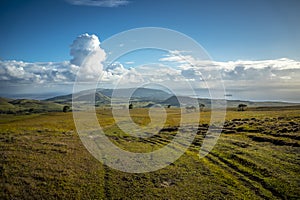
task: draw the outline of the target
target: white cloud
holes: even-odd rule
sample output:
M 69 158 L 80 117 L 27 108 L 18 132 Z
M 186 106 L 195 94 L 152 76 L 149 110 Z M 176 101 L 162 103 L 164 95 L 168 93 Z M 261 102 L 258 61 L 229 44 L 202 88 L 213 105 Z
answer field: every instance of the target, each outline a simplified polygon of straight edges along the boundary
M 114 86 L 118 85 L 118 87 L 135 87 L 137 84 L 140 85 L 152 83 L 159 83 L 163 84 L 172 81 L 184 81 L 180 74 L 180 70 L 173 69 L 169 67 L 157 64 L 153 65 L 146 65 L 140 66 L 136 68 L 124 68 L 123 64 L 117 63 L 113 63 L 104 70 L 101 82 Z
M 89 6 L 104 7 L 116 7 L 126 5 L 130 3 L 129 1 L 125 0 L 65 0 L 68 2 L 73 5 Z
M 98 51 L 96 50 L 101 50 L 100 47 L 100 42 L 97 36 L 95 35 L 90 35 L 86 33 L 85 34 L 79 35 L 73 42 L 70 47 L 70 55 L 74 57 L 73 58 L 71 61 L 71 63 L 78 66 L 82 65 L 82 64 L 87 56 L 93 52 Z M 103 50 L 104 55 L 105 57 L 105 53 Z
M 117 62 L 105 67 L 103 65 L 106 58 L 106 52 L 101 48 L 99 38 L 95 35 L 84 34 L 77 37 L 71 46 L 70 53 L 73 57 L 71 61 L 57 62 L 32 63 L 19 61 L 0 61 L 0 80 L 1 88 L 5 88 L 5 86 L 14 85 L 18 86 L 23 85 L 33 86 L 42 85 L 72 85 L 76 79 L 83 82 L 96 81 L 101 77 L 102 87 L 113 87 L 117 84 L 121 84 L 124 87 L 131 87 L 137 84 L 157 83 L 160 84 L 171 84 L 185 91 L 183 82 L 189 81 L 194 88 L 203 89 L 207 87 L 207 82 L 210 87 L 213 87 L 218 79 L 216 75 L 221 74 L 226 90 L 244 96 L 247 94 L 256 95 L 253 91 L 257 91 L 261 98 L 268 97 L 271 90 L 273 96 L 276 96 L 276 91 L 285 98 L 297 99 L 296 92 L 300 86 L 300 62 L 285 58 L 273 60 L 249 61 L 242 60 L 223 62 L 198 60 L 189 54 L 190 52 L 171 51 L 168 55 L 160 59 L 161 64 L 140 66 L 136 68 L 126 68 L 122 64 Z
M 144 80 L 146 80 L 149 82 L 162 82 L 160 83 L 167 81 L 181 81 L 183 80 L 180 74 L 180 70 L 175 69 L 164 65 L 154 64 L 150 65 L 144 65 L 137 68 L 136 71 L 141 74 L 144 78 Z
M 124 67 L 121 63 L 114 63 L 110 65 L 106 67 L 106 68 L 103 72 L 101 79 L 101 81 L 112 85 L 118 81 L 124 75 L 128 73 L 129 73 L 130 70 L 125 68 Z
M 243 60 L 224 62 L 213 62 L 216 64 L 221 66 L 221 68 L 232 70 L 236 67 L 239 66 L 243 66 L 246 70 L 249 69 L 262 69 L 269 68 L 273 70 L 281 70 L 296 69 L 300 69 L 300 62 L 286 58 L 282 58 L 280 59 L 270 60 L 250 61 L 243 61 Z
M 80 70 L 79 70 L 77 75 L 78 81 L 92 81 L 96 80 L 102 75 L 103 67 L 103 63 L 102 63 L 106 58 L 106 54 L 104 50 L 100 47 L 100 42 L 97 36 L 95 35 L 90 35 L 86 33 L 86 34 L 79 35 L 73 42 L 70 48 L 70 53 L 73 57 L 73 58 L 70 62 L 75 65 L 80 66 Z
M 203 74 L 217 73 L 217 72 L 221 74 L 224 80 L 255 80 L 278 79 L 291 79 L 296 80 L 299 76 L 300 66 L 300 62 L 293 60 L 285 58 L 273 60 L 251 61 L 243 61 L 243 60 L 223 62 L 212 61 L 202 60 L 198 60 L 191 56 L 177 51 L 172 51 L 165 57 L 160 59 L 160 61 L 167 62 L 171 62 L 181 70 L 183 75 L 187 78 L 193 78 L 201 76 Z M 205 78 L 209 78 L 207 75 Z M 210 78 L 214 78 L 211 75 Z
M 33 84 L 40 83 L 38 84 L 49 83 L 53 84 L 60 83 L 71 83 L 75 80 L 75 76 L 77 71 L 79 67 L 71 64 L 68 61 L 64 62 L 54 63 L 50 62 L 46 63 L 32 63 L 17 61 L 11 60 L 13 61 L 0 61 L 0 82 L 5 83 L 12 85 L 25 84 Z
M 294 101 L 300 101 L 299 96 L 295 92 L 295 88 L 300 88 L 300 62 L 291 59 L 283 58 L 274 60 L 246 61 L 242 60 L 225 62 L 207 61 L 198 60 L 184 52 L 172 51 L 167 55 L 159 60 L 159 61 L 170 63 L 180 69 L 183 76 L 190 81 L 196 83 L 201 81 L 203 76 L 203 80 L 211 86 L 213 86 L 217 76 L 221 74 L 223 82 L 227 91 L 236 92 L 239 94 L 243 94 L 244 98 L 246 93 L 253 95 L 250 99 L 259 98 L 252 91 L 257 91 L 260 99 L 268 99 L 269 95 L 273 97 L 278 93 L 278 98 L 282 100 L 287 99 Z M 271 90 L 274 94 L 270 95 Z
M 89 59 L 80 66 L 75 65 L 68 61 L 57 63 L 50 62 L 46 63 L 31 63 L 19 61 L 0 61 L 0 80 L 1 84 L 9 84 L 13 85 L 24 84 L 72 84 L 75 80 L 78 71 L 80 68 L 79 80 L 90 80 L 95 81 L 102 75 L 101 81 L 107 83 L 107 85 L 114 86 L 121 78 L 124 85 L 127 80 L 128 83 L 147 82 L 154 82 L 161 83 L 171 81 L 181 82 L 187 80 L 199 87 L 204 87 L 201 83 L 203 79 L 207 82 L 211 81 L 212 85 L 215 80 L 214 74 L 220 73 L 227 89 L 241 89 L 245 88 L 249 89 L 252 85 L 252 90 L 257 90 L 266 86 L 270 87 L 287 88 L 300 86 L 300 66 L 298 61 L 287 59 L 270 60 L 260 61 L 253 61 L 207 62 L 204 67 L 204 62 L 199 62 L 193 65 L 179 61 L 177 68 L 172 68 L 161 65 L 151 66 L 145 65 L 138 68 L 126 68 L 120 63 L 114 63 L 104 69 L 101 63 L 103 61 L 105 53 L 96 46 L 90 45 L 82 45 L 84 49 L 89 49 L 90 55 Z M 179 60 L 171 58 L 170 61 Z M 79 55 L 83 58 L 83 54 Z

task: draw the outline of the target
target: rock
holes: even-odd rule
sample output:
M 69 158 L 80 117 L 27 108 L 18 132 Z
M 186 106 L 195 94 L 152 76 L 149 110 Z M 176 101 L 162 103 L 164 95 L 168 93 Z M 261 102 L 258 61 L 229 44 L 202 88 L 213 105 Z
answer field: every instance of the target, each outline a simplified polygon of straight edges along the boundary
M 281 133 L 285 133 L 289 131 L 288 130 L 287 128 L 284 128 L 280 130 Z
M 270 120 L 270 118 L 265 118 L 264 120 L 265 122 L 269 122 Z
M 241 120 L 243 121 L 249 121 L 251 119 L 245 118 L 243 119 Z
M 208 128 L 210 126 L 207 124 L 202 124 L 202 126 Z
M 294 127 L 293 132 L 295 132 L 299 131 L 299 128 L 295 128 Z
M 178 130 L 178 127 L 174 126 L 175 127 L 166 127 L 161 129 L 160 132 L 173 132 Z
M 236 130 L 237 132 L 241 132 L 244 131 L 244 127 L 237 127 Z

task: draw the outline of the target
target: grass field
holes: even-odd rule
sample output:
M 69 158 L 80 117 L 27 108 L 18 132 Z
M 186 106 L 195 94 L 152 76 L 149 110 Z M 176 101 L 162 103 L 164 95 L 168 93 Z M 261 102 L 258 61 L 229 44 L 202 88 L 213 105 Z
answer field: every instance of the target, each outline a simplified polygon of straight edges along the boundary
M 203 159 L 198 159 L 198 153 L 210 120 L 210 111 L 202 112 L 197 135 L 189 150 L 175 162 L 164 168 L 154 172 L 135 174 L 127 173 L 115 170 L 103 165 L 90 154 L 85 148 L 77 135 L 73 120 L 72 113 L 53 113 L 22 115 L 0 115 L 0 145 L 1 159 L 0 163 L 1 183 L 0 199 L 300 199 L 300 108 L 291 109 L 282 110 L 274 109 L 250 110 L 242 112 L 231 110 L 227 112 L 226 120 L 221 136 L 213 150 Z M 106 134 L 118 147 L 134 152 L 148 152 L 162 147 L 168 143 L 176 133 L 180 115 L 177 109 L 169 109 L 167 121 L 164 129 L 154 136 L 146 139 L 135 138 L 119 130 L 109 109 L 98 109 L 97 113 L 100 123 L 104 128 Z M 148 109 L 132 109 L 131 116 L 136 124 L 143 125 L 149 123 Z M 189 117 L 190 113 L 186 113 L 184 117 Z

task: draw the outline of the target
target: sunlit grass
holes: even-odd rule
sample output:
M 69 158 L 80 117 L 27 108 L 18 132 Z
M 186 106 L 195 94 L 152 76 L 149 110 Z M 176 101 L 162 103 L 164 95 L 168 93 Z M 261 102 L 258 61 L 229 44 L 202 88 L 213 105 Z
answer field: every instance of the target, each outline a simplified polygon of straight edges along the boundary
M 52 113 L 25 115 L 0 115 L 1 132 L 0 139 L 1 162 L 0 167 L 2 189 L 0 193 L 0 199 L 139 199 L 247 199 L 296 199 L 300 197 L 299 157 L 300 153 L 299 138 L 300 110 L 268 111 L 251 111 L 239 112 L 231 110 L 227 112 L 225 130 L 232 132 L 222 134 L 212 152 L 202 160 L 197 157 L 204 135 L 199 131 L 190 149 L 179 159 L 167 167 L 154 172 L 139 174 L 131 174 L 118 171 L 103 165 L 88 152 L 81 142 L 76 132 L 72 113 Z M 194 120 L 195 113 L 182 112 L 176 108 L 166 109 L 167 116 L 166 121 L 161 128 L 167 129 L 149 138 L 137 138 L 128 133 L 121 130 L 114 118 L 110 109 L 97 109 L 97 118 L 105 133 L 113 143 L 125 150 L 133 152 L 150 152 L 160 148 L 169 143 L 176 133 L 173 128 L 179 126 L 181 117 L 193 123 L 198 123 L 202 126 L 210 123 L 211 113 L 207 110 L 200 113 L 200 121 Z M 142 127 L 149 125 L 151 121 L 148 109 L 132 109 L 129 113 L 134 123 Z M 119 119 L 126 121 L 125 110 L 118 110 Z

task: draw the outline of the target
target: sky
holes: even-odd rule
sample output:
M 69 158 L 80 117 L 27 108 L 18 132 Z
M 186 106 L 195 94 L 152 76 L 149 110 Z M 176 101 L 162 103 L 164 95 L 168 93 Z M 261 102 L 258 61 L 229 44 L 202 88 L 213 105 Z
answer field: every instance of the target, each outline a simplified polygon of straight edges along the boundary
M 0 5 L 0 84 L 0 95 L 22 97 L 26 94 L 47 94 L 69 93 L 76 77 L 76 73 L 80 68 L 83 60 L 93 51 L 98 52 L 98 61 L 104 61 L 109 52 L 101 47 L 109 38 L 121 32 L 136 28 L 147 27 L 162 27 L 180 32 L 191 38 L 201 45 L 213 61 L 210 65 L 217 67 L 222 76 L 226 91 L 233 94 L 233 98 L 256 100 L 275 100 L 300 102 L 300 72 L 300 11 L 300 1 L 294 0 L 283 1 L 271 0 L 236 1 L 166 0 L 154 1 L 146 0 L 18 0 L 1 0 Z M 194 64 L 201 65 L 196 59 L 190 59 L 189 55 L 178 55 L 171 52 L 151 51 L 144 51 L 129 54 L 109 68 L 103 66 L 83 68 L 93 75 L 97 73 L 103 73 L 106 81 L 105 87 L 111 87 L 124 73 L 146 73 L 134 71 L 134 67 L 143 65 L 149 62 L 156 62 L 175 66 L 171 74 L 183 75 L 187 79 L 195 83 L 200 82 L 198 69 L 186 65 L 178 58 L 184 58 Z M 201 73 L 215 70 L 200 69 Z M 207 82 L 212 81 L 208 77 Z M 36 95 L 35 98 L 43 98 Z

